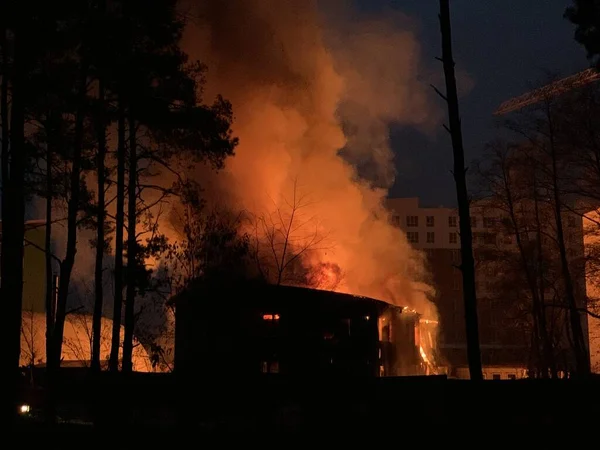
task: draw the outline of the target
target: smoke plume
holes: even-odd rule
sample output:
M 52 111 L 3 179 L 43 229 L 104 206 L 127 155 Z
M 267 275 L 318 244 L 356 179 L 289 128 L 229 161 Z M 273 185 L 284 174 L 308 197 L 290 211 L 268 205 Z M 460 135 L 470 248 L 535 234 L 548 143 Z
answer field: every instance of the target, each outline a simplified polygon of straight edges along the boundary
M 336 290 L 378 298 L 395 304 L 411 307 L 425 314 L 436 314 L 428 298 L 432 291 L 428 285 L 423 256 L 411 248 L 402 232 L 391 225 L 383 202 L 395 177 L 393 155 L 389 143 L 388 128 L 391 123 L 424 127 L 437 119 L 437 112 L 429 103 L 426 83 L 419 82 L 420 68 L 419 43 L 410 28 L 398 29 L 398 19 L 355 21 L 349 24 L 326 22 L 313 0 L 280 1 L 276 0 L 207 0 L 193 4 L 190 10 L 195 19 L 187 28 L 184 47 L 191 57 L 203 61 L 208 67 L 206 99 L 220 93 L 233 103 L 235 116 L 234 131 L 241 143 L 212 188 L 215 198 L 225 199 L 249 211 L 269 211 L 293 197 L 295 187 L 311 198 L 309 216 L 318 218 L 319 226 L 331 236 L 331 246 L 311 252 L 303 263 L 311 265 L 335 265 L 342 269 L 345 277 Z

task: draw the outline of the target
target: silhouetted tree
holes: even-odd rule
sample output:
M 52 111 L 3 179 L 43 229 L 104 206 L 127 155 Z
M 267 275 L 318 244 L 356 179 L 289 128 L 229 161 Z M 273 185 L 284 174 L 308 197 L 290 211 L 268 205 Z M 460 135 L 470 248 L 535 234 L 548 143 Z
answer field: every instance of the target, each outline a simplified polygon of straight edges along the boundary
M 195 183 L 190 183 L 180 189 L 181 204 L 172 211 L 170 220 L 174 229 L 180 237 L 177 241 L 169 242 L 166 257 L 169 266 L 170 280 L 173 294 L 180 292 L 195 280 L 235 279 L 254 278 L 257 274 L 251 264 L 249 235 L 240 230 L 244 213 L 234 213 L 225 209 L 208 209 L 200 197 L 201 193 Z
M 117 371 L 119 367 L 120 338 L 123 295 L 124 274 L 123 265 L 124 212 L 125 194 L 126 148 L 125 111 L 123 96 L 120 93 L 118 97 L 117 152 L 117 180 L 115 230 L 115 248 L 114 281 L 113 320 L 111 350 L 109 367 L 111 371 Z
M 19 377 L 19 354 L 20 350 L 23 279 L 23 257 L 25 206 L 27 191 L 26 183 L 28 167 L 32 157 L 32 151 L 25 135 L 25 126 L 28 106 L 31 100 L 31 75 L 36 70 L 45 50 L 44 45 L 38 45 L 39 37 L 47 33 L 52 36 L 56 11 L 43 2 L 34 2 L 26 8 L 14 1 L 4 1 L 0 8 L 0 21 L 2 53 L 2 106 L 0 110 L 2 117 L 2 216 L 1 288 L 4 305 L 5 328 L 7 333 L 6 347 L 8 351 L 3 359 L 2 371 L 7 377 L 3 416 L 7 424 L 16 416 L 16 387 Z
M 505 310 L 513 309 L 513 323 L 517 323 L 521 329 L 531 335 L 532 366 L 531 373 L 545 378 L 557 375 L 555 348 L 565 343 L 560 338 L 553 339 L 561 333 L 555 333 L 554 321 L 548 310 L 547 297 L 552 288 L 551 281 L 556 276 L 556 263 L 548 258 L 553 253 L 545 244 L 554 229 L 544 226 L 552 216 L 545 200 L 540 201 L 540 191 L 537 186 L 542 184 L 539 161 L 526 145 L 517 146 L 498 141 L 489 145 L 484 165 L 477 165 L 475 172 L 485 198 L 479 201 L 476 208 L 483 213 L 499 216 L 491 232 L 503 236 L 485 257 L 482 265 L 496 282 L 489 294 L 502 301 Z M 515 316 L 524 313 L 524 320 L 520 320 Z
M 52 245 L 53 229 L 53 222 L 64 220 L 63 214 L 56 218 L 52 208 L 57 205 L 61 210 L 71 197 L 71 185 L 66 182 L 71 174 L 73 152 L 74 104 L 74 90 L 77 83 L 77 60 L 71 51 L 80 39 L 73 33 L 80 9 L 71 9 L 69 3 L 65 2 L 58 5 L 51 15 L 46 17 L 43 51 L 32 63 L 28 76 L 29 87 L 27 105 L 25 113 L 30 130 L 26 137 L 33 151 L 33 158 L 37 160 L 32 171 L 28 170 L 28 189 L 39 197 L 45 198 L 46 208 L 46 238 L 44 247 L 46 262 L 46 356 L 48 372 L 47 395 L 48 402 L 47 418 L 52 421 L 54 416 L 52 401 L 53 371 L 57 368 L 61 349 L 56 340 L 55 329 L 55 295 L 53 261 L 61 262 L 53 253 Z M 56 26 L 60 22 L 64 23 L 63 27 Z M 85 190 L 79 183 L 77 188 Z
M 567 228 L 565 224 L 565 213 L 573 210 L 584 196 L 573 194 L 581 184 L 574 174 L 584 167 L 572 167 L 572 161 L 574 148 L 565 134 L 567 127 L 561 111 L 570 99 L 564 96 L 557 97 L 551 94 L 545 94 L 537 104 L 520 112 L 515 118 L 507 123 L 508 127 L 529 144 L 543 175 L 537 188 L 542 193 L 546 203 L 553 213 L 554 236 L 560 269 L 560 279 L 563 288 L 562 293 L 566 303 L 572 345 L 578 374 L 583 375 L 589 373 L 589 359 L 582 321 L 586 318 L 582 318 L 580 309 L 585 307 L 585 298 L 578 286 L 578 268 L 569 262 Z
M 2 246 L 5 245 L 6 228 L 4 218 L 8 217 L 9 205 L 6 190 L 9 186 L 8 180 L 10 167 L 9 156 L 9 137 L 10 133 L 9 118 L 9 102 L 8 98 L 9 88 L 9 70 L 11 66 L 9 56 L 8 42 L 9 24 L 7 20 L 9 11 L 8 2 L 3 2 L 0 8 L 0 48 L 2 60 L 1 71 L 0 112 L 2 124 L 1 165 L 2 185 L 2 196 L 1 200 L 2 216 Z M 16 412 L 16 388 L 18 381 L 18 360 L 15 362 L 15 351 L 21 349 L 16 344 L 16 336 L 14 336 L 16 325 L 16 302 L 20 308 L 21 299 L 17 299 L 18 293 L 11 289 L 6 289 L 3 281 L 0 286 L 0 296 L 10 305 L 7 309 L 9 315 L 4 322 L 10 331 L 7 334 L 8 340 L 6 344 L 10 354 L 3 359 L 2 371 L 10 376 L 9 382 L 5 384 L 4 395 L 7 400 L 2 412 L 2 417 L 8 424 L 12 421 Z M 0 253 L 0 269 L 2 278 L 9 276 L 8 265 L 12 262 L 7 257 L 6 252 L 4 248 Z
M 445 127 L 450 134 L 452 142 L 454 162 L 453 174 L 456 184 L 459 219 L 461 250 L 461 260 L 460 269 L 462 273 L 465 310 L 465 319 L 467 343 L 467 353 L 471 380 L 483 380 L 480 352 L 475 277 L 475 265 L 473 255 L 469 200 L 466 179 L 466 174 L 460 114 L 452 48 L 452 39 L 449 0 L 440 0 L 440 22 L 442 42 L 442 56 L 441 60 L 443 64 L 446 84 L 446 95 L 436 89 L 436 92 L 447 102 L 449 121 L 449 127 Z
M 96 165 L 97 195 L 95 225 L 96 229 L 95 248 L 94 294 L 95 298 L 93 312 L 93 341 L 91 357 L 91 366 L 93 370 L 100 371 L 100 358 L 102 327 L 102 318 L 104 298 L 103 282 L 104 264 L 104 255 L 107 249 L 106 233 L 107 229 L 106 219 L 106 180 L 107 128 L 109 124 L 109 102 L 107 98 L 106 75 L 110 52 L 102 32 L 110 23 L 107 16 L 106 5 L 106 0 L 99 0 L 93 22 L 95 39 L 90 50 L 93 56 L 93 60 L 98 86 L 98 96 L 95 111 L 95 125 L 97 137 Z
M 313 202 L 308 194 L 300 192 L 297 179 L 293 180 L 291 199 L 283 198 L 280 205 L 274 202 L 274 210 L 264 214 L 250 217 L 254 230 L 251 242 L 251 251 L 257 267 L 262 277 L 270 283 L 277 285 L 284 284 L 310 287 L 335 289 L 343 276 L 338 266 L 323 263 L 315 265 L 309 262 L 311 253 L 326 249 L 328 244 L 328 233 L 323 228 L 317 217 L 310 214 L 310 209 Z
M 140 270 L 137 266 L 138 245 L 136 227 L 140 210 L 138 203 L 141 193 L 139 179 L 144 176 L 150 176 L 152 163 L 159 163 L 168 167 L 172 158 L 189 158 L 193 161 L 208 160 L 218 168 L 226 157 L 232 154 L 237 141 L 231 137 L 230 125 L 232 117 L 230 105 L 219 97 L 212 107 L 204 105 L 199 97 L 203 80 L 201 66 L 189 62 L 186 54 L 181 51 L 179 44 L 184 24 L 176 11 L 177 2 L 173 0 L 163 0 L 150 5 L 146 2 L 127 2 L 123 9 L 125 21 L 136 25 L 134 34 L 129 37 L 128 45 L 129 51 L 125 74 L 129 150 L 128 169 L 128 192 L 127 293 L 125 315 L 125 335 L 123 355 L 123 371 L 129 371 L 131 367 L 132 340 L 134 331 L 134 304 L 137 291 L 135 283 L 136 275 Z
M 64 330 L 64 324 L 67 312 L 67 302 L 72 273 L 75 262 L 77 247 L 78 216 L 81 208 L 81 184 L 84 137 L 84 124 L 86 111 L 89 65 L 84 42 L 81 50 L 78 71 L 79 78 L 76 87 L 75 120 L 70 174 L 69 197 L 67 211 L 67 232 L 66 253 L 64 258 L 61 262 L 56 313 L 53 336 L 54 344 L 52 359 L 48 360 L 49 367 L 56 369 L 60 364 L 60 359 Z

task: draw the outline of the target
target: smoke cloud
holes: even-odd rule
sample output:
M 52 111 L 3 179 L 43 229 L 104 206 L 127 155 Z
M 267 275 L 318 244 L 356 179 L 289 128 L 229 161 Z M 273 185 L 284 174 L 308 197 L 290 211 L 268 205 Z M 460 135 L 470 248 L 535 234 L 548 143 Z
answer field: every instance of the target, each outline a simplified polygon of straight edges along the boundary
M 232 102 L 235 115 L 234 132 L 241 140 L 235 156 L 227 161 L 225 171 L 211 180 L 213 195 L 250 211 L 269 211 L 291 198 L 295 179 L 302 194 L 310 196 L 309 213 L 331 237 L 331 247 L 311 252 L 304 264 L 335 264 L 343 270 L 344 278 L 337 290 L 381 299 L 399 305 L 411 307 L 424 314 L 435 315 L 435 309 L 428 299 L 433 289 L 428 285 L 423 255 L 412 248 L 401 231 L 391 226 L 383 202 L 394 179 L 394 156 L 390 148 L 388 127 L 392 123 L 426 128 L 436 122 L 440 112 L 429 103 L 428 84 L 420 81 L 421 71 L 419 44 L 408 20 L 399 15 L 383 19 L 353 20 L 346 24 L 340 14 L 335 21 L 326 21 L 315 1 L 242 0 L 189 2 L 189 10 L 195 18 L 186 31 L 184 48 L 192 58 L 202 60 L 209 67 L 205 95 L 209 100 L 218 93 Z

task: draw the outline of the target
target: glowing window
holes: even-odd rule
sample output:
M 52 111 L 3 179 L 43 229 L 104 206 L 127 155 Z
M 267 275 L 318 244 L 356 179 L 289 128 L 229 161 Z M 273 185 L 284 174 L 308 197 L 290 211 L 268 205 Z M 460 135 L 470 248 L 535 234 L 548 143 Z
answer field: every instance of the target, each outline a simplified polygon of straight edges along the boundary
M 264 373 L 279 373 L 279 365 L 278 361 L 262 361 L 261 366 L 261 372 Z
M 263 314 L 263 320 L 268 321 L 278 321 L 280 318 L 279 314 Z

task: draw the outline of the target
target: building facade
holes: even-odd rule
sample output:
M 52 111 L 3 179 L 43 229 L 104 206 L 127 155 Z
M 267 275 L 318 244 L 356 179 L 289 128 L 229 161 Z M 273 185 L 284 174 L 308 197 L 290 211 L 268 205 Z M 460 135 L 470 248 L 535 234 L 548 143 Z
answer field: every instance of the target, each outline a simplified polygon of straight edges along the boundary
M 584 218 L 584 243 L 589 257 L 586 259 L 586 290 L 589 301 L 588 309 L 594 314 L 588 318 L 590 360 L 592 372 L 600 375 L 600 270 L 599 258 L 600 242 L 600 209 L 593 209 L 585 213 Z
M 518 257 L 517 245 L 511 233 L 504 231 L 503 222 L 506 218 L 503 212 L 484 202 L 479 202 L 472 205 L 471 214 L 474 254 L 476 262 L 476 286 L 478 302 L 479 331 L 484 377 L 488 379 L 512 379 L 524 377 L 531 366 L 531 332 L 523 319 L 522 304 L 515 292 L 510 292 L 510 274 L 506 273 L 506 258 Z M 391 198 L 387 204 L 392 223 L 405 231 L 407 238 L 415 248 L 425 252 L 436 291 L 435 301 L 440 318 L 440 324 L 438 348 L 449 375 L 461 378 L 468 377 L 468 366 L 466 358 L 466 343 L 462 281 L 460 247 L 459 223 L 457 211 L 451 208 L 425 208 L 420 206 L 418 198 Z M 573 262 L 572 272 L 578 294 L 585 297 L 585 276 L 574 262 L 583 255 L 583 240 L 581 217 L 567 216 L 565 220 L 565 231 L 569 260 Z M 584 318 L 584 330 L 587 337 L 587 322 Z M 548 289 L 549 296 L 553 290 Z
M 42 220 L 30 220 L 25 223 L 23 271 L 22 320 L 20 366 L 43 366 L 46 362 L 46 347 L 45 343 L 46 323 L 46 275 L 45 254 L 46 222 Z M 68 315 L 65 323 L 62 352 L 62 366 L 88 366 L 91 360 L 92 316 L 88 314 L 73 313 Z M 146 349 L 141 345 L 135 345 L 133 353 L 133 367 L 135 371 L 145 372 L 154 370 Z M 112 336 L 112 319 L 102 317 L 101 362 L 107 363 L 110 351 L 110 343 Z M 58 277 L 55 277 L 54 286 L 55 290 L 58 283 Z M 124 335 L 124 327 L 121 326 L 121 340 Z M 0 221 L 0 244 L 2 234 Z
M 25 223 L 23 274 L 23 293 L 22 310 L 34 313 L 45 313 L 45 256 L 44 249 L 46 232 L 45 221 L 41 220 L 32 220 Z M 0 243 L 2 234 L 2 223 L 0 220 Z

